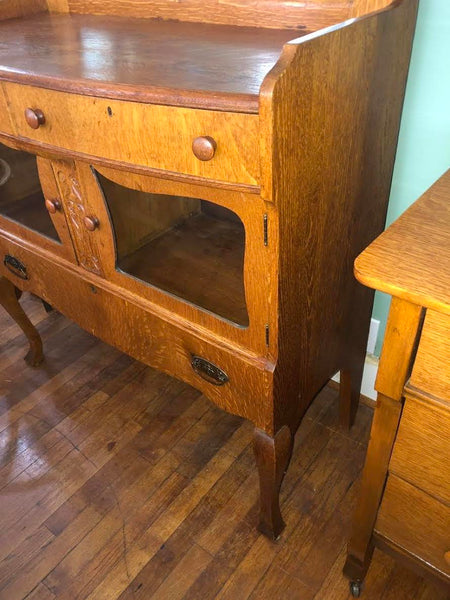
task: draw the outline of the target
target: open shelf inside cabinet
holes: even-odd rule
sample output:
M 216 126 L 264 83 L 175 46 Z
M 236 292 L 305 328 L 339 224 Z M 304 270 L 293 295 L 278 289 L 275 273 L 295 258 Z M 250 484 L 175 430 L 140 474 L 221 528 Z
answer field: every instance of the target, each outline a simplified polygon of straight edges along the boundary
M 245 294 L 244 277 L 245 227 L 239 217 L 228 209 L 200 199 L 149 193 L 123 187 L 96 173 L 109 210 L 115 235 L 116 251 L 116 269 L 142 282 L 153 286 L 242 327 L 247 327 L 249 323 Z
M 59 243 L 60 239 L 45 206 L 45 201 L 39 179 L 35 156 L 25 152 L 14 150 L 0 144 L 0 215 L 18 224 L 47 237 Z

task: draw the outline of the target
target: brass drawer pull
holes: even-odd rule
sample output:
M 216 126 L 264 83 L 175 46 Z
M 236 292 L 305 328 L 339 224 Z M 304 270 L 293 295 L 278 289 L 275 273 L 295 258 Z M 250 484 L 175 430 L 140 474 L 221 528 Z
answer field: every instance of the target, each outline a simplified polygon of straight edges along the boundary
M 211 137 L 207 136 L 202 136 L 197 138 L 193 142 L 192 149 L 194 154 L 199 160 L 204 161 L 210 161 L 215 155 L 217 148 L 217 144 L 215 140 Z
M 33 129 L 38 129 L 42 125 L 44 125 L 46 120 L 43 112 L 39 109 L 35 109 L 27 108 L 25 111 L 25 118 L 28 125 Z
M 4 260 L 4 264 L 7 269 L 12 273 L 18 277 L 23 280 L 29 280 L 28 276 L 26 266 L 18 259 L 10 255 L 5 255 Z
M 221 386 L 225 384 L 229 381 L 227 374 L 218 367 L 205 359 L 198 356 L 193 356 L 191 361 L 191 365 L 195 372 L 208 382 L 218 386 Z

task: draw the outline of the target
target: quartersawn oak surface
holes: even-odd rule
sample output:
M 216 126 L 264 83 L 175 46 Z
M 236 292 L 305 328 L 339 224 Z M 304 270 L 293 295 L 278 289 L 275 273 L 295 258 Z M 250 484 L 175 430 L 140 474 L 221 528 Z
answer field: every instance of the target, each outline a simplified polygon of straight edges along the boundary
M 357 494 L 370 426 L 371 410 L 361 405 L 353 431 L 344 435 L 338 428 L 336 392 L 326 387 L 310 408 L 297 434 L 293 459 L 282 488 L 282 508 L 288 525 L 278 543 L 271 543 L 254 529 L 258 493 L 251 446 L 252 428 L 249 423 L 219 410 L 192 388 L 142 365 L 87 334 L 56 312 L 46 315 L 40 301 L 26 294 L 22 302 L 43 338 L 47 358 L 41 370 L 23 367 L 23 335 L 6 313 L 0 311 L 0 485 L 1 489 L 0 536 L 0 599 L 5 600 L 115 600 L 183 599 L 188 600 L 349 600 L 348 583 L 342 574 L 349 524 Z M 377 550 L 365 584 L 364 600 L 444 600 L 445 595 Z
M 450 169 L 418 200 L 402 215 L 358 257 L 355 263 L 355 273 L 360 282 L 368 286 L 425 307 L 434 309 L 450 316 L 450 265 L 448 253 L 450 246 Z
M 109 16 L 40 14 L 31 17 L 0 22 L 0 78 L 82 93 L 140 100 L 157 101 L 157 93 L 161 91 L 161 102 L 167 103 L 168 92 L 175 99 L 177 92 L 202 98 L 205 105 L 211 104 L 235 111 L 258 112 L 258 97 L 261 83 L 280 56 L 284 43 L 299 37 L 303 33 L 296 30 L 280 30 L 130 18 Z

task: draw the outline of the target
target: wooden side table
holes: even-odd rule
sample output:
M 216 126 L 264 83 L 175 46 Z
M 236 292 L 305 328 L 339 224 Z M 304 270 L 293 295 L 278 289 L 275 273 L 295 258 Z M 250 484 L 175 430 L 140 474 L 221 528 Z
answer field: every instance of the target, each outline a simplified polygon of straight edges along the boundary
M 361 583 L 370 564 L 373 548 L 377 546 L 417 569 L 422 574 L 429 574 L 450 590 L 450 170 L 359 256 L 355 263 L 355 274 L 363 284 L 393 295 L 376 384 L 378 396 L 360 494 L 344 572 L 351 580 L 353 596 L 359 596 Z

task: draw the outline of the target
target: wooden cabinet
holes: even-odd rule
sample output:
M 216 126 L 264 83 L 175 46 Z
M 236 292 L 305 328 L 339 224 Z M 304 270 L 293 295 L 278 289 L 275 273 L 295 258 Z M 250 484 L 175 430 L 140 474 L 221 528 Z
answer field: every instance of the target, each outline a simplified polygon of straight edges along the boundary
M 260 529 L 275 539 L 283 527 L 278 500 L 279 487 L 290 457 L 293 436 L 311 400 L 337 371 L 341 371 L 341 422 L 350 427 L 357 409 L 373 295 L 352 279 L 353 258 L 383 229 L 418 0 L 259 1 L 174 3 L 149 0 L 116 3 L 42 0 L 0 2 L 0 150 L 5 180 L 0 186 L 0 301 L 30 337 L 32 364 L 43 360 L 40 340 L 17 301 L 21 290 L 29 290 L 102 339 L 150 365 L 190 383 L 223 408 L 251 420 L 255 426 L 255 451 L 261 486 Z
M 358 594 L 360 584 L 369 566 L 374 545 L 392 553 L 423 573 L 431 575 L 450 590 L 450 284 L 448 250 L 450 246 L 450 170 L 356 260 L 355 267 L 359 279 L 366 284 L 392 294 L 393 298 L 376 387 L 379 394 L 363 478 L 361 495 L 356 513 L 345 571 L 352 580 L 353 591 Z

